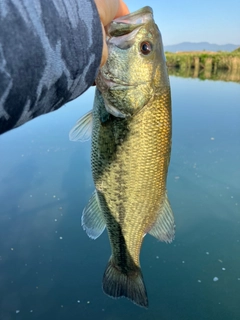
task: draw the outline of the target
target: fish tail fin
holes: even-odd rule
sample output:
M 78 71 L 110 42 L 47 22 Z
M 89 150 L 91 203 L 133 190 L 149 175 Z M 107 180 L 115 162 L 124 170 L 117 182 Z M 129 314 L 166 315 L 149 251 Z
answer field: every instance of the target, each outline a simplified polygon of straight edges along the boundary
M 129 274 L 123 273 L 115 267 L 113 263 L 111 258 L 110 258 L 103 277 L 103 291 L 108 295 L 113 298 L 118 298 L 123 296 L 129 299 L 134 303 L 140 306 L 147 308 L 148 306 L 148 299 L 146 290 L 141 271 L 140 267 L 136 271 Z

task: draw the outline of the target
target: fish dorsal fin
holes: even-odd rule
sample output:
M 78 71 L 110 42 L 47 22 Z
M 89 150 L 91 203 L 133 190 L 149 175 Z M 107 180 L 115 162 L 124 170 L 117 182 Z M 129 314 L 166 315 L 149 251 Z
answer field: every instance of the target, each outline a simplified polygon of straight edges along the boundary
M 165 193 L 165 197 L 157 218 L 156 222 L 148 233 L 161 241 L 164 241 L 170 243 L 174 238 L 175 231 L 174 218 L 172 210 L 166 194 Z
M 96 191 L 95 191 L 89 201 L 82 214 L 81 223 L 83 228 L 86 232 L 89 237 L 93 239 L 97 239 L 103 232 L 106 226 L 105 220 L 102 212 L 100 206 L 98 196 Z
M 90 139 L 91 138 L 92 128 L 92 111 L 89 111 L 89 112 L 79 119 L 75 125 L 71 130 L 69 133 L 69 139 L 72 141 L 77 141 L 84 142 Z

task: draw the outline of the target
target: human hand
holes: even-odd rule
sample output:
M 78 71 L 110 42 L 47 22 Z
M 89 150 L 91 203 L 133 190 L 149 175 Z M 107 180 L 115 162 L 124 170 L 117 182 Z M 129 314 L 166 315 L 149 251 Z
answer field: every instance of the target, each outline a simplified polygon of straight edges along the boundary
M 121 0 L 95 0 L 95 1 L 98 11 L 102 25 L 103 37 L 103 46 L 102 57 L 100 67 L 102 67 L 105 63 L 108 57 L 108 48 L 106 42 L 106 33 L 104 27 L 108 25 L 112 20 L 118 17 L 123 16 L 129 13 L 129 10 L 126 4 Z

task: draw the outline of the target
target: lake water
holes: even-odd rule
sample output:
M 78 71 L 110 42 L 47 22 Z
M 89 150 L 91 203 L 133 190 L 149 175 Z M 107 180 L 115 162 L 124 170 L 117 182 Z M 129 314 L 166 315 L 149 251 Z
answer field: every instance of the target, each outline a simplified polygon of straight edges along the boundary
M 168 178 L 168 193 L 176 219 L 176 238 L 172 244 L 161 243 L 151 236 L 145 237 L 141 253 L 141 264 L 150 303 L 148 311 L 136 306 L 126 299 L 112 300 L 102 292 L 101 283 L 104 270 L 110 254 L 110 247 L 106 232 L 96 241 L 89 239 L 80 226 L 80 215 L 94 189 L 90 168 L 90 141 L 83 144 L 68 141 L 68 133 L 78 118 L 91 108 L 95 90 L 90 89 L 81 97 L 58 111 L 38 118 L 17 129 L 0 136 L 0 320 L 24 320 L 107 319 L 180 320 L 193 319 L 240 320 L 240 87 L 238 83 L 171 77 L 173 120 L 173 146 Z

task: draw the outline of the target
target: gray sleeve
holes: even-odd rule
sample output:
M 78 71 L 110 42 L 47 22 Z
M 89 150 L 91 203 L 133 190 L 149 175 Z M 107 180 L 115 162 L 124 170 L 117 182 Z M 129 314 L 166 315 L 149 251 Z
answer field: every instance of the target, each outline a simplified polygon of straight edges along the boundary
M 94 0 L 0 0 L 0 134 L 16 127 L 37 116 L 57 109 L 69 101 L 77 97 L 93 84 L 100 64 L 102 51 L 102 31 L 100 21 Z

